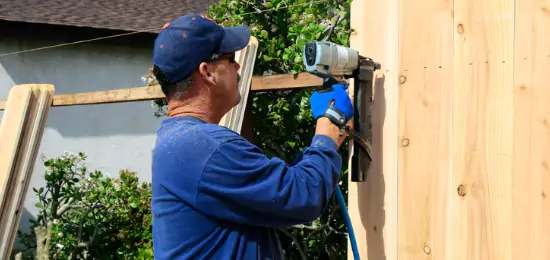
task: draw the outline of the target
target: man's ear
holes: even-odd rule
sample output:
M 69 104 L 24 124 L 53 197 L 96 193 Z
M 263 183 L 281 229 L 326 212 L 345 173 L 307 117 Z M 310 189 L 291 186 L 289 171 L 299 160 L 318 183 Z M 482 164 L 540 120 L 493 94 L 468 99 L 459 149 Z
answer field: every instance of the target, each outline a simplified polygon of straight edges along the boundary
M 205 62 L 202 62 L 199 66 L 198 71 L 201 78 L 206 82 L 212 85 L 214 85 L 216 84 L 214 76 L 212 72 L 212 66 Z

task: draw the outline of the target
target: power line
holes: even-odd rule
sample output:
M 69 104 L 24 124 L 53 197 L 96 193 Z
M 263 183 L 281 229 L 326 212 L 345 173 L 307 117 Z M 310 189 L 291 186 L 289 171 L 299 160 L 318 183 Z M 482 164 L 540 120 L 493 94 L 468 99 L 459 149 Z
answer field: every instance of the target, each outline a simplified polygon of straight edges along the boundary
M 159 29 L 156 27 L 154 28 L 118 34 L 109 36 L 100 37 L 72 42 L 60 44 L 41 47 L 19 51 L 17 51 L 0 54 L 0 58 L 1 57 L 18 54 L 31 52 L 48 49 L 56 48 L 66 46 L 74 45 L 83 43 L 96 41 L 106 39 L 120 37 L 135 34 L 146 32 L 151 32 Z M 281 7 L 262 10 L 259 9 L 256 11 L 239 14 L 229 14 L 229 13 L 219 18 L 225 18 L 231 16 L 236 16 L 240 17 L 245 15 L 254 14 L 259 14 L 267 12 L 280 10 L 289 8 L 291 7 L 307 5 L 311 5 L 328 1 L 329 0 L 319 0 L 315 1 L 313 0 L 308 3 L 297 4 L 285 6 Z
M 82 43 L 96 41 L 105 39 L 119 37 L 144 32 L 153 31 L 151 30 L 144 30 L 140 31 L 135 31 L 133 32 L 114 35 L 102 37 L 94 38 L 91 39 L 72 42 L 54 45 L 41 47 L 30 49 L 0 54 L 0 57 L 17 54 L 36 51 L 66 46 L 79 44 Z

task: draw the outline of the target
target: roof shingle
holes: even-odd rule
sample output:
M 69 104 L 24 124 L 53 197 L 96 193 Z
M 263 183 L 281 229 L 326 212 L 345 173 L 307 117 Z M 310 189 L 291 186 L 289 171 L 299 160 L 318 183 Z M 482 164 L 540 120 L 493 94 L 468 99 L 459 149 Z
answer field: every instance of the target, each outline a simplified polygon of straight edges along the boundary
M 161 0 L 0 0 L 0 20 L 62 25 L 132 31 L 149 30 L 156 32 L 160 31 L 165 23 L 187 13 L 205 13 L 210 5 L 217 4 L 220 0 L 181 0 L 177 1 Z

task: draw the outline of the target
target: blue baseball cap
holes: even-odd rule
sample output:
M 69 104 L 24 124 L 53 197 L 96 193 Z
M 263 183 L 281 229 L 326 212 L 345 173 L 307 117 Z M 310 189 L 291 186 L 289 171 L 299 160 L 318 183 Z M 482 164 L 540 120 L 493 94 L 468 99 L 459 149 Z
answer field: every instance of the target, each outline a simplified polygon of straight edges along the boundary
M 189 14 L 180 17 L 175 20 L 164 25 L 163 29 L 156 38 L 153 53 L 153 63 L 163 72 L 165 81 L 172 83 L 182 80 L 186 77 L 203 62 L 215 54 L 220 54 L 236 52 L 246 47 L 250 39 L 250 30 L 248 26 L 223 27 L 211 19 L 199 14 Z

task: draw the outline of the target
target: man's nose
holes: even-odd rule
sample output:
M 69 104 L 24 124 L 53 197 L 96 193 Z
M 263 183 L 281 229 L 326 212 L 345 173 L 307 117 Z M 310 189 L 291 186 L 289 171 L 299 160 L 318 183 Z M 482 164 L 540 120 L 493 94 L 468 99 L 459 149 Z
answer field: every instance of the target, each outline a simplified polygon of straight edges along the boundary
M 238 63 L 234 63 L 235 65 L 236 70 L 239 70 L 240 68 L 240 64 Z

